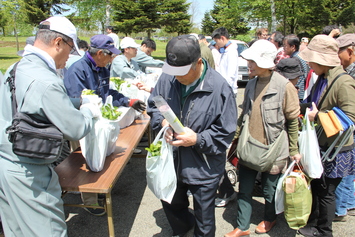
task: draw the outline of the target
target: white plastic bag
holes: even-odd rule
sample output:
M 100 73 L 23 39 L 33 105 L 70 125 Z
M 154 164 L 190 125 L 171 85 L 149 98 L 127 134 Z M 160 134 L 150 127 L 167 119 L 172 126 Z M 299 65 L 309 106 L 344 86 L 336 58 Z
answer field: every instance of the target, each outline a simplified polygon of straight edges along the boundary
M 109 120 L 104 118 L 100 116 L 99 118 L 95 118 L 93 127 L 91 131 L 83 138 L 79 141 L 80 143 L 82 154 L 86 161 L 91 171 L 98 172 L 103 169 L 106 157 L 113 153 L 116 147 L 116 143 L 118 136 L 120 132 L 120 128 L 118 120 Z M 106 99 L 106 103 L 112 103 L 112 97 L 110 96 Z
M 160 156 L 152 156 L 149 151 L 146 158 L 146 172 L 147 184 L 149 188 L 155 195 L 158 198 L 171 204 L 171 202 L 175 193 L 177 184 L 177 180 L 174 165 L 172 146 L 166 142 L 164 137 L 168 126 L 162 128 L 158 134 L 152 144 L 157 144 L 160 140 L 162 143 Z
M 139 90 L 136 86 L 131 83 L 135 82 L 132 80 L 126 79 L 124 83 L 122 83 L 120 87 L 119 92 L 125 96 L 131 99 L 137 99 Z
M 279 178 L 276 189 L 275 196 L 275 208 L 276 214 L 280 214 L 280 213 L 284 212 L 284 197 L 283 182 L 284 180 L 292 171 L 296 162 L 295 163 L 295 159 L 289 166 L 285 173 Z
M 299 149 L 301 156 L 302 154 L 301 162 L 303 169 L 307 176 L 311 178 L 316 179 L 320 178 L 323 172 L 323 167 L 320 154 L 318 141 L 316 131 L 314 125 L 314 123 L 309 121 L 308 114 L 309 110 L 307 109 L 305 116 L 304 122 L 302 124 L 302 130 L 300 133 L 298 141 L 299 143 Z

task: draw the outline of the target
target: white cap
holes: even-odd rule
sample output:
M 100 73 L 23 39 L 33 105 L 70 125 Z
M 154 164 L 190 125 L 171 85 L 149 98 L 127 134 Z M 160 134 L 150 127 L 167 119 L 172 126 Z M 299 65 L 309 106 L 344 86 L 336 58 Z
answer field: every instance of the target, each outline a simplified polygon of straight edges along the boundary
M 267 69 L 275 67 L 274 61 L 276 57 L 277 54 L 277 50 L 274 44 L 269 41 L 264 39 L 260 39 L 253 43 L 251 47 L 245 50 L 241 53 L 241 57 L 242 57 L 247 60 L 251 60 L 255 62 L 256 63 L 258 67 Z
M 72 23 L 72 22 L 67 19 L 66 17 L 60 16 L 53 16 L 55 17 L 51 17 L 40 23 L 40 29 L 46 29 L 46 28 L 44 24 L 43 26 L 42 23 L 47 22 L 45 21 L 50 22 L 49 28 L 47 28 L 48 29 L 62 34 L 71 38 L 73 41 L 75 48 L 75 49 L 78 53 L 79 51 L 77 44 L 77 32 L 75 27 Z
M 131 47 L 132 48 L 139 48 L 140 46 L 140 45 L 136 43 L 134 39 L 129 37 L 126 37 L 122 39 L 120 43 L 121 50 L 122 49 Z

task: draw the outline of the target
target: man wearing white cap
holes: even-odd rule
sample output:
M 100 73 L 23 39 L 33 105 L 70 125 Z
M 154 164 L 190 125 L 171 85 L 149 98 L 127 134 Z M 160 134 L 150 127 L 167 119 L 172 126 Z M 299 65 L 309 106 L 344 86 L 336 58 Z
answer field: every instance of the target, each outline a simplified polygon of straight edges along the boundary
M 126 37 L 121 40 L 120 46 L 123 52 L 123 55 L 120 55 L 115 58 L 112 63 L 110 76 L 113 77 L 120 77 L 123 79 L 128 78 L 132 78 L 132 79 L 139 75 L 140 71 L 141 73 L 138 63 L 135 61 L 131 59 L 135 57 L 136 57 L 138 49 L 141 46 L 135 42 L 133 38 L 127 37 Z
M 29 114 L 46 123 L 52 123 L 62 132 L 65 140 L 79 140 L 91 131 L 93 117 L 99 116 L 100 112 L 99 108 L 91 103 L 80 106 L 80 99 L 72 100 L 68 97 L 62 80 L 56 73 L 56 69 L 64 68 L 70 52 L 77 49 L 76 42 L 77 37 L 74 25 L 66 17 L 52 17 L 40 23 L 38 32 L 33 46 L 27 44 L 22 58 L 17 66 L 15 73 L 16 96 L 18 104 L 18 111 Z M 19 156 L 12 152 L 12 146 L 5 131 L 11 124 L 12 118 L 11 92 L 9 83 L 1 83 L 0 88 L 1 101 L 0 108 L 0 166 L 0 215 L 2 219 L 5 236 L 67 236 L 67 230 L 61 196 L 61 190 L 56 173 L 51 166 L 52 160 Z M 13 67 L 10 67 L 4 77 L 9 79 L 9 74 Z
M 194 36 L 188 35 L 176 36 L 168 42 L 166 49 L 166 62 L 162 68 L 163 72 L 155 87 L 148 101 L 149 105 L 148 113 L 151 117 L 151 125 L 154 130 L 158 130 L 169 124 L 156 107 L 152 99 L 159 94 L 165 99 L 185 128 L 185 133 L 180 135 L 167 130 L 168 142 L 174 146 L 174 158 L 177 177 L 177 188 L 171 204 L 161 201 L 168 220 L 173 230 L 173 236 L 184 236 L 194 226 L 194 236 L 215 237 L 215 196 L 220 180 L 225 168 L 226 150 L 231 142 L 236 129 L 237 110 L 234 93 L 228 83 L 222 76 L 209 66 L 206 60 L 202 58 L 198 40 Z M 194 205 L 194 215 L 189 212 L 189 200 L 186 194 L 189 189 L 192 193 Z

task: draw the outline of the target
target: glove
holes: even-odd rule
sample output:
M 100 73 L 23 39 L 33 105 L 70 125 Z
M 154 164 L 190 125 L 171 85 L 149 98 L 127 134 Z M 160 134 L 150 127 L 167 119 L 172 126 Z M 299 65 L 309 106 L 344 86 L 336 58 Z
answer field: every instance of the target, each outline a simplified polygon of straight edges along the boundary
M 129 103 L 129 106 L 138 111 L 138 112 L 142 112 L 145 111 L 146 107 L 146 104 L 142 101 L 138 99 L 131 99 Z
M 101 98 L 96 95 L 86 95 L 82 96 L 82 105 L 89 103 L 96 105 L 100 105 L 102 102 L 102 98 Z
M 99 106 L 91 103 L 87 103 L 82 105 L 81 104 L 80 111 L 83 108 L 88 108 L 91 112 L 93 117 L 96 118 L 97 118 L 101 116 L 101 111 Z

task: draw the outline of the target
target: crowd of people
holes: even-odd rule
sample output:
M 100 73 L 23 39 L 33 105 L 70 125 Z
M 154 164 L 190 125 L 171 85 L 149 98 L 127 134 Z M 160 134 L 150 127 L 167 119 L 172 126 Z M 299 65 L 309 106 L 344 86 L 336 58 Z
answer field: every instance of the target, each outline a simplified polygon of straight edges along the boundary
M 154 96 L 163 96 L 186 130 L 183 134 L 176 134 L 171 127 L 164 138 L 173 146 L 175 169 L 177 176 L 177 187 L 171 203 L 161 201 L 167 219 L 172 229 L 172 236 L 184 237 L 192 228 L 195 236 L 216 236 L 215 207 L 225 207 L 232 199 L 237 207 L 235 229 L 224 235 L 228 237 L 249 236 L 254 185 L 259 179 L 264 200 L 264 213 L 254 232 L 260 234 L 267 233 L 276 225 L 275 196 L 277 183 L 291 161 L 301 162 L 301 156 L 298 145 L 299 116 L 307 111 L 310 120 L 322 125 L 318 115 L 338 106 L 354 123 L 355 119 L 355 61 L 355 34 L 340 35 L 339 29 L 333 26 L 325 27 L 323 32 L 310 40 L 306 37 L 300 38 L 294 34 L 284 36 L 281 32 L 276 31 L 269 34 L 266 28 L 257 29 L 255 40 L 249 42 L 249 48 L 238 55 L 237 45 L 231 41 L 228 31 L 224 26 L 214 30 L 208 43 L 204 35 L 192 34 L 174 37 L 167 43 L 165 63 L 150 56 L 157 49 L 154 40 L 146 39 L 139 45 L 130 37 L 119 38 L 111 25 L 106 30 L 107 34 L 94 35 L 89 42 L 78 39 L 75 26 L 65 17 L 51 17 L 41 22 L 35 37 L 28 38 L 25 49 L 17 54 L 23 56 L 16 68 L 12 65 L 0 80 L 1 109 L 0 118 L 0 215 L 5 236 L 67 236 L 67 230 L 60 185 L 52 163 L 47 160 L 20 156 L 14 153 L 6 131 L 13 121 L 11 86 L 8 79 L 12 70 L 15 74 L 15 85 L 19 111 L 32 115 L 41 121 L 55 125 L 63 134 L 68 153 L 69 141 L 72 147 L 92 129 L 94 119 L 100 116 L 99 103 L 105 103 L 108 96 L 112 96 L 114 106 L 131 107 L 139 112 L 146 111 L 151 118 L 151 129 L 158 131 L 169 124 L 154 103 Z M 347 215 L 355 215 L 354 181 L 355 177 L 355 150 L 354 137 L 350 136 L 334 160 L 323 160 L 324 172 L 321 178 L 312 180 L 311 187 L 313 198 L 312 209 L 307 225 L 297 231 L 304 236 L 333 236 L 332 221 L 346 221 Z M 138 99 L 129 98 L 109 86 L 110 77 L 130 79 L 146 73 L 146 67 L 161 67 L 163 72 L 153 89 L 139 82 L 136 87 L 151 93 L 147 103 Z M 246 138 L 252 140 L 248 146 L 238 146 L 237 151 L 240 156 L 238 165 L 239 183 L 238 194 L 230 182 L 225 169 L 227 152 L 232 142 Z M 244 97 L 239 116 L 237 106 L 238 56 L 247 60 L 250 80 L 245 89 Z M 92 193 L 82 193 L 82 199 L 89 213 L 98 216 L 105 215 L 105 209 L 96 208 L 99 204 L 99 195 Z M 335 139 L 320 131 L 318 141 L 320 150 L 325 151 Z M 84 89 L 94 90 L 99 99 L 82 99 L 81 94 Z M 260 164 L 259 147 L 268 147 L 269 151 L 265 154 L 268 166 Z M 189 211 L 189 194 L 193 200 L 193 213 Z M 248 159 L 256 160 L 256 164 L 251 164 Z M 64 150 L 61 158 L 65 159 Z

